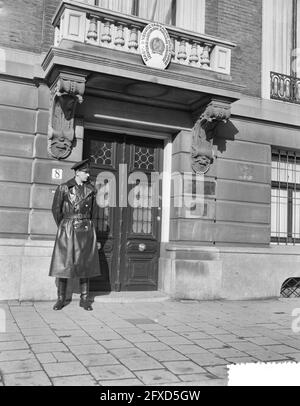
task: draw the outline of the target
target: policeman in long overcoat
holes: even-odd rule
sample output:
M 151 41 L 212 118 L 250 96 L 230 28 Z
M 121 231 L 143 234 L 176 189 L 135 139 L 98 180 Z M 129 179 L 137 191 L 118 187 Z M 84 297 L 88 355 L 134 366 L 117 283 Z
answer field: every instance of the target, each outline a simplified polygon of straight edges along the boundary
M 53 200 L 52 211 L 55 221 L 58 227 L 50 268 L 49 276 L 58 278 L 58 299 L 53 308 L 55 310 L 60 310 L 65 306 L 66 294 L 67 280 L 71 278 L 79 278 L 80 282 L 80 306 L 87 310 L 93 310 L 91 304 L 89 297 L 89 278 L 99 276 L 100 272 L 99 257 L 97 247 L 97 241 L 95 229 L 92 221 L 92 217 L 95 201 L 95 195 L 96 191 L 93 185 L 88 181 L 89 177 L 89 160 L 87 159 L 76 164 L 72 168 L 75 172 L 75 177 L 57 187 Z

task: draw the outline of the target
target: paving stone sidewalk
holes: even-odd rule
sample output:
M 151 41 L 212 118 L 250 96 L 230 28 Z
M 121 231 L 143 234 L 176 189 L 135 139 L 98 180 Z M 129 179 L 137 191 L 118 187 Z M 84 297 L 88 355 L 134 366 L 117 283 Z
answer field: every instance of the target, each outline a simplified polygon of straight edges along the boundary
M 154 385 L 158 386 L 227 385 L 227 365 L 248 362 L 265 362 L 300 361 L 300 333 L 292 332 L 292 324 L 295 319 L 292 315 L 293 310 L 300 307 L 300 299 L 280 299 L 276 300 L 244 301 L 175 301 L 111 303 L 105 302 L 94 303 L 94 312 L 87 312 L 80 308 L 76 299 L 60 312 L 52 311 L 52 302 L 0 302 L 0 308 L 4 310 L 6 315 L 6 332 L 0 332 L 0 385 L 14 386 L 19 385 L 50 386 L 54 385 L 91 386 L 123 386 Z

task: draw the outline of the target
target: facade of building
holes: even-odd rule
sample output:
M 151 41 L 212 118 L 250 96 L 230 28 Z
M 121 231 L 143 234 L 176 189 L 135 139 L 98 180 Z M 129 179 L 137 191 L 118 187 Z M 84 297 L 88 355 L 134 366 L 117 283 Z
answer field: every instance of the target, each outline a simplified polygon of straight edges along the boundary
M 98 190 L 96 223 L 102 276 L 91 283 L 94 291 L 160 290 L 175 298 L 205 300 L 279 297 L 282 284 L 289 278 L 300 278 L 300 78 L 300 0 L 294 0 L 62 0 L 19 0 L 12 2 L 3 0 L 0 6 L 0 299 L 43 300 L 55 298 L 56 288 L 48 274 L 56 227 L 50 210 L 56 186 L 72 177 L 71 164 L 85 158 L 91 158 L 92 176 Z

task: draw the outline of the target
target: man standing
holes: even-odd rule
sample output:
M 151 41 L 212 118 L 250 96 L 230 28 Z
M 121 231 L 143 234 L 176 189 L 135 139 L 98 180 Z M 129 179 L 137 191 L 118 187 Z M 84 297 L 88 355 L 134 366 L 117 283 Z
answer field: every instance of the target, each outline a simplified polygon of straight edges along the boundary
M 89 178 L 89 160 L 87 159 L 72 166 L 72 168 L 75 172 L 75 177 L 57 187 L 54 198 L 52 208 L 52 212 L 56 223 L 58 227 L 50 268 L 49 276 L 58 278 L 58 299 L 53 308 L 55 310 L 61 310 L 65 304 L 66 296 L 67 280 L 71 278 L 79 278 L 80 282 L 80 306 L 89 311 L 93 310 L 89 296 L 89 278 L 100 275 L 100 269 L 96 234 L 92 219 L 92 215 L 95 202 L 95 195 L 96 191 L 93 185 L 88 182 Z

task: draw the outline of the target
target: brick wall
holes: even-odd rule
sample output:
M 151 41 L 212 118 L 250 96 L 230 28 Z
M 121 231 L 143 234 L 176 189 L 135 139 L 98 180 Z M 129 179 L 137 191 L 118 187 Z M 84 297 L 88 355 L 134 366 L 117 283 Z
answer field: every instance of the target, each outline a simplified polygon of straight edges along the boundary
M 217 21 L 218 17 L 218 6 L 219 0 L 206 0 L 205 21 L 205 33 L 209 35 L 216 36 L 218 35 L 218 25 Z
M 44 0 L 45 2 L 45 16 L 43 28 L 43 36 L 42 51 L 48 52 L 49 47 L 53 46 L 54 30 L 51 23 L 51 22 L 57 8 L 61 1 L 59 0 Z
M 35 52 L 47 51 L 53 43 L 53 29 L 51 25 L 51 20 L 54 14 L 56 8 L 61 0 L 3 0 L 0 4 L 0 46 L 2 46 Z
M 254 96 L 260 96 L 261 92 L 261 52 L 262 30 L 262 0 L 206 0 L 206 34 L 216 36 L 236 43 L 237 47 L 233 50 L 232 59 L 232 73 L 233 81 L 246 86 L 245 93 Z

